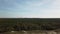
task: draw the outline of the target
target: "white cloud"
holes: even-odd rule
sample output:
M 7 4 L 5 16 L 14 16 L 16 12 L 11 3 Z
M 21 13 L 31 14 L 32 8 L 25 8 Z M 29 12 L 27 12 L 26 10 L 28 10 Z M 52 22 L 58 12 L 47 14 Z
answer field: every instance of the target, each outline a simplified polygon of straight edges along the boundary
M 60 9 L 45 9 L 41 11 L 43 11 L 43 15 L 42 13 L 41 18 L 60 18 Z
M 60 18 L 60 0 L 54 0 L 50 7 L 48 8 L 50 9 L 43 9 L 43 11 L 44 15 L 41 17 L 48 18 Z
M 22 8 L 22 9 L 28 10 L 28 11 L 32 11 L 30 13 L 28 12 L 29 14 L 24 14 L 22 16 L 19 17 L 26 17 L 29 18 L 29 17 L 32 18 L 33 17 L 33 18 L 60 18 L 59 14 L 60 15 L 60 0 L 53 0 L 53 3 L 52 0 L 42 0 L 42 2 L 33 2 L 32 4 L 31 2 L 27 2 L 28 3 L 25 7 Z M 50 2 L 51 3 L 50 6 L 47 8 L 46 9 L 41 8 L 40 6 L 46 4 Z M 52 3 L 51 2 L 52 2 Z
M 53 3 L 52 3 L 50 8 L 56 9 L 60 9 L 60 0 L 54 0 Z
M 0 16 L 0 17 L 5 17 L 6 16 L 6 17 L 17 17 L 18 18 L 18 17 L 23 17 L 23 18 L 26 17 L 29 18 L 29 17 L 32 18 L 33 17 L 33 18 L 52 18 L 53 17 L 54 18 L 60 17 L 59 15 L 60 15 L 60 0 L 41 0 L 41 3 L 40 0 L 33 0 L 34 1 L 30 0 L 30 1 L 27 1 L 27 0 L 24 2 L 23 3 L 18 3 L 15 1 L 14 0 L 5 0 L 5 2 L 7 2 L 8 5 L 8 8 L 6 8 L 12 11 L 6 14 L 5 14 L 5 16 L 3 15 L 3 16 Z M 12 8 L 9 8 L 10 5 L 15 6 L 15 7 Z M 6 7 L 7 5 L 5 5 Z M 43 6 L 44 5 L 44 6 Z M 45 5 L 46 5 L 46 6 Z M 50 5 L 50 6 L 49 6 Z M 48 6 L 48 7 L 47 6 Z M 43 7 L 43 8 L 42 8 Z M 44 7 L 45 7 L 45 8 Z M 46 8 L 47 7 L 47 8 Z M 14 12 L 15 11 L 15 12 Z

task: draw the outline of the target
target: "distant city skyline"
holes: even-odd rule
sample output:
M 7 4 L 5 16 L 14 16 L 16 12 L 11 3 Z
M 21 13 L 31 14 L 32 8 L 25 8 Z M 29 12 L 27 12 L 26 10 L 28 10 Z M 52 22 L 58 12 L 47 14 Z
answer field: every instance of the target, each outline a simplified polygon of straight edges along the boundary
M 0 0 L 0 18 L 60 18 L 60 0 Z

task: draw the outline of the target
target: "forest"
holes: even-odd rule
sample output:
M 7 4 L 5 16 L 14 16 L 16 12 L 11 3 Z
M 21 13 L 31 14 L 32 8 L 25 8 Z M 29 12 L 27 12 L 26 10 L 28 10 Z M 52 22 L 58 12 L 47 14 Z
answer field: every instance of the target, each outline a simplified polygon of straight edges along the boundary
M 20 31 L 25 30 L 27 31 L 32 30 L 53 30 L 60 29 L 60 19 L 58 18 L 0 18 L 0 32 L 15 31 Z

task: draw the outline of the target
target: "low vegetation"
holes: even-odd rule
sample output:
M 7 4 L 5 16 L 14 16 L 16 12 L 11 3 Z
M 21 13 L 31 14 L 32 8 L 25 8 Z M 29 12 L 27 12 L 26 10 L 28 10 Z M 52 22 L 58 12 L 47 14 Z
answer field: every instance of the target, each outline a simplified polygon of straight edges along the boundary
M 29 31 L 34 30 L 52 30 L 59 29 L 60 27 L 60 22 L 59 24 L 60 20 L 60 19 L 44 19 L 40 18 L 42 19 L 38 18 L 12 18 L 14 19 L 10 18 L 4 18 L 6 19 L 1 18 L 0 21 L 0 32 L 15 31 L 20 31 L 24 30 L 28 31 L 31 30 Z

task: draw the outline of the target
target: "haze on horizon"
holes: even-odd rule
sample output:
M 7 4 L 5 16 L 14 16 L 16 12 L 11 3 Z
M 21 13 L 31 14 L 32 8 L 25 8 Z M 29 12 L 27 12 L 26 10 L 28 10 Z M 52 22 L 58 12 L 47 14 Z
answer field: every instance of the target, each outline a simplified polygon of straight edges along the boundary
M 60 18 L 60 0 L 0 0 L 0 18 Z

